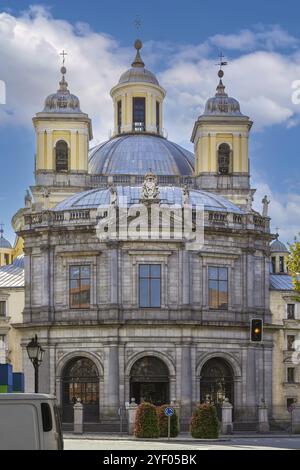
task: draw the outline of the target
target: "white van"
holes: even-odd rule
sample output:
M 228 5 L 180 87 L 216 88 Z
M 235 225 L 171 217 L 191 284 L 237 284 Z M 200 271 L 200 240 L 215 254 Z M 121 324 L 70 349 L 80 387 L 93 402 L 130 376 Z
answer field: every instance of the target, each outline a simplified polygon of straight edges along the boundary
M 39 394 L 17 393 L 7 393 L 5 394 L 0 394 L 0 450 L 63 450 L 63 441 L 59 411 L 57 405 L 56 399 L 53 395 Z

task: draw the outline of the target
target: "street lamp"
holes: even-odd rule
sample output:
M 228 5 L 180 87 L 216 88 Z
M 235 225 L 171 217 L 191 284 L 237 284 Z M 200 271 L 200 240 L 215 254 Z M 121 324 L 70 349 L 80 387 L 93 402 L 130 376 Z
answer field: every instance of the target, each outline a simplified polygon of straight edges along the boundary
M 28 356 L 32 363 L 34 368 L 35 378 L 35 393 L 38 393 L 38 369 L 42 362 L 45 351 L 41 346 L 38 341 L 37 335 L 35 335 L 35 337 L 30 341 L 26 347 Z

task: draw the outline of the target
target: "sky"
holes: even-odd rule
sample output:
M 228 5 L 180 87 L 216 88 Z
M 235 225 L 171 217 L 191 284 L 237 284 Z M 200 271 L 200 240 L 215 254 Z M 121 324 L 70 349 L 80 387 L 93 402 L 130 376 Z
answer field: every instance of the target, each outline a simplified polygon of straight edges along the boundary
M 253 0 L 244 7 L 241 1 L 231 0 L 222 1 L 192 0 L 111 1 L 103 0 L 30 2 L 23 0 L 0 1 L 0 80 L 6 84 L 6 105 L 0 104 L 0 222 L 4 221 L 6 237 L 13 242 L 14 236 L 10 222 L 15 212 L 24 205 L 24 191 L 34 183 L 35 136 L 32 124 L 34 114 L 42 110 L 45 97 L 58 88 L 61 49 L 67 50 L 67 79 L 71 92 L 79 96 L 82 110 L 88 113 L 93 120 L 94 144 L 108 139 L 113 123 L 112 104 L 109 91 L 132 61 L 134 54 L 133 43 L 138 35 L 143 42 L 142 56 L 147 68 L 154 72 L 167 92 L 164 111 L 164 125 L 168 138 L 192 150 L 190 139 L 194 122 L 203 110 L 207 98 L 214 95 L 217 82 L 217 57 L 221 50 L 229 62 L 225 72 L 224 83 L 229 94 L 240 101 L 242 111 L 254 121 L 250 142 L 252 186 L 257 189 L 254 205 L 261 212 L 264 194 L 269 196 L 273 232 L 279 231 L 282 242 L 292 241 L 300 230 L 300 157 L 299 152 L 300 104 L 291 100 L 294 92 L 299 99 L 300 79 L 300 35 L 299 28 L 300 2 L 293 0 L 267 2 Z M 133 22 L 137 16 L 142 20 L 139 32 Z

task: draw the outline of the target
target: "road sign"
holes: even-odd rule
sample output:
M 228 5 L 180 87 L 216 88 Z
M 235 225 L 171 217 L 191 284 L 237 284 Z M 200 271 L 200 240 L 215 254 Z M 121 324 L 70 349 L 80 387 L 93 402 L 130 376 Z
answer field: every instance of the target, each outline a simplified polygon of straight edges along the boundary
M 165 408 L 164 412 L 167 417 L 170 417 L 174 415 L 174 409 L 172 407 L 169 407 Z

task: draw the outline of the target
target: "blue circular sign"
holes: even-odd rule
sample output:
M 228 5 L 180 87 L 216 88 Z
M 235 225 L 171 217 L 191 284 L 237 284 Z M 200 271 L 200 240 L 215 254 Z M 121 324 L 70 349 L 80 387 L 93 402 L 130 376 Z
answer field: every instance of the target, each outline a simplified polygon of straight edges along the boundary
M 168 408 L 165 408 L 164 412 L 167 417 L 170 417 L 174 415 L 174 409 L 170 407 L 166 407 Z

